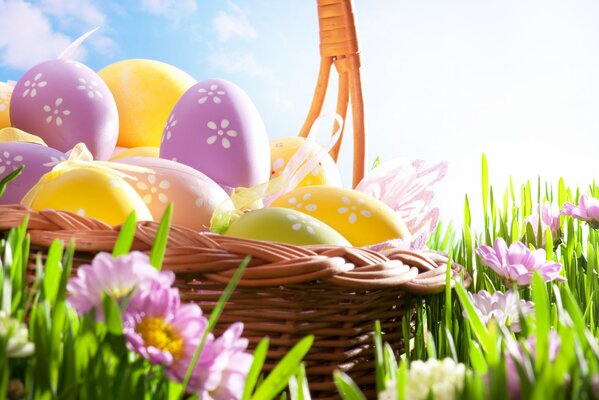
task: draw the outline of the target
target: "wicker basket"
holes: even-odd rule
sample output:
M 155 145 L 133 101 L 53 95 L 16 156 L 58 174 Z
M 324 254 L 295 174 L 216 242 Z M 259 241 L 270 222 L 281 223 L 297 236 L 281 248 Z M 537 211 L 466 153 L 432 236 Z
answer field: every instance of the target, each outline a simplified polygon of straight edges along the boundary
M 269 336 L 271 345 L 265 366 L 268 371 L 299 340 L 310 333 L 315 336 L 314 344 L 306 359 L 309 383 L 314 398 L 336 397 L 332 374 L 335 369 L 346 371 L 372 398 L 374 389 L 373 342 L 372 333 L 375 320 L 381 321 L 385 339 L 399 355 L 404 349 L 402 318 L 413 313 L 405 307 L 408 295 L 437 293 L 445 290 L 447 257 L 436 252 L 393 250 L 380 253 L 371 250 L 333 246 L 295 246 L 277 243 L 248 240 L 197 232 L 178 226 L 173 226 L 170 233 L 163 268 L 174 271 L 177 277 L 176 284 L 184 301 L 198 303 L 206 313 L 210 312 L 228 281 L 245 256 L 252 256 L 251 263 L 226 307 L 217 330 L 221 332 L 230 322 L 243 321 L 245 325 L 244 337 L 248 337 L 252 347 L 264 336 Z M 363 178 L 365 140 L 357 39 L 351 0 L 318 0 L 322 62 L 313 102 L 300 135 L 305 137 L 321 110 L 327 89 L 330 70 L 333 63 L 339 73 L 339 83 L 337 112 L 345 119 L 351 96 L 354 137 L 354 163 L 353 180 L 354 186 Z M 111 251 L 120 228 L 68 212 L 48 210 L 36 212 L 19 205 L 0 206 L 0 231 L 6 231 L 21 224 L 27 215 L 32 247 L 31 272 L 35 267 L 35 254 L 37 250 L 45 252 L 54 239 L 75 240 L 75 265 L 87 263 L 100 251 Z M 133 245 L 134 250 L 149 252 L 158 227 L 155 222 L 140 222 Z M 464 276 L 468 285 L 469 278 L 460 265 L 452 264 L 452 278 Z M 336 160 L 339 149 L 338 144 L 331 152 Z

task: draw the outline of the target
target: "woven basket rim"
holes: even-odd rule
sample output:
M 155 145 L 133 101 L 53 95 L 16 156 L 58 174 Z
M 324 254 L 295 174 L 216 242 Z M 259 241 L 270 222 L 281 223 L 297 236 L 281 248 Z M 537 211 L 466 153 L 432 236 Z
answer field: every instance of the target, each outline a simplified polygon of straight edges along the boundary
M 341 287 L 373 290 L 393 287 L 414 294 L 436 293 L 444 291 L 446 283 L 446 269 L 449 261 L 447 255 L 430 250 L 404 250 L 395 248 L 380 252 L 364 248 L 324 245 L 297 246 L 289 244 L 231 237 L 213 233 L 199 232 L 173 224 L 170 229 L 164 261 L 164 267 L 178 274 L 221 283 L 227 283 L 242 260 L 247 256 L 251 256 L 252 260 L 239 284 L 240 287 L 265 287 L 323 281 Z M 117 239 L 121 226 L 112 227 L 100 221 L 67 211 L 55 210 L 36 211 L 21 205 L 0 205 L 0 230 L 5 231 L 19 226 L 28 218 L 27 228 L 34 248 L 48 248 L 54 240 L 58 239 L 68 243 L 73 239 L 76 251 L 90 253 L 111 252 Z M 132 250 L 149 252 L 160 224 L 153 221 L 142 221 L 137 224 Z M 451 263 L 451 286 L 459 279 L 467 286 L 471 278 L 460 264 Z

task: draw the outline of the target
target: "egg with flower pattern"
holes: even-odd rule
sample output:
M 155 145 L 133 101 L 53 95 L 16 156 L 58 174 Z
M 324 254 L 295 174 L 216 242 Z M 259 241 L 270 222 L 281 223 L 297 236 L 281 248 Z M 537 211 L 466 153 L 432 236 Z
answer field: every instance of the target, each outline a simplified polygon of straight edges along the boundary
M 310 155 L 316 154 L 321 148 L 316 142 L 307 142 L 303 137 L 284 137 L 270 141 L 271 167 L 271 179 L 280 176 L 291 158 L 305 142 Z M 336 164 L 330 154 L 326 153 L 317 166 L 304 177 L 297 186 L 298 187 L 313 185 L 323 185 L 342 186 L 341 176 Z
M 327 186 L 308 186 L 297 188 L 278 198 L 272 203 L 272 207 L 282 207 L 301 211 L 327 224 L 341 234 L 354 246 L 359 247 L 378 243 L 397 238 L 410 239 L 411 235 L 404 222 L 385 204 L 366 194 L 349 189 Z
M 252 186 L 268 181 L 270 173 L 269 143 L 264 125 L 256 108 L 246 93 L 236 85 L 225 80 L 213 79 L 200 82 L 190 88 L 178 101 L 168 119 L 163 134 L 159 157 L 183 163 L 200 171 L 221 185 L 231 188 Z
M 192 168 L 174 161 L 151 157 L 130 157 L 116 160 L 116 162 L 145 168 L 146 172 L 127 171 L 126 181 L 134 188 L 144 201 L 152 214 L 155 220 L 160 220 L 168 205 L 173 204 L 172 222 L 176 225 L 184 226 L 197 231 L 208 231 L 210 227 L 211 217 L 216 208 L 222 211 L 233 210 L 233 204 L 231 200 L 221 187 L 205 175 Z
M 62 161 L 66 160 L 66 156 L 61 152 L 55 149 L 38 144 L 23 142 L 0 142 L 0 180 L 22 165 L 23 169 L 17 177 L 7 185 L 5 193 L 0 199 L 0 204 L 19 204 L 22 198 L 38 181 L 44 174 L 48 172 L 56 165 Z
M 10 118 L 13 126 L 40 137 L 51 147 L 64 152 L 68 151 L 78 143 L 84 142 L 96 160 L 107 160 L 115 149 L 118 133 L 118 115 L 115 101 L 107 86 L 95 72 L 81 63 L 70 60 L 57 59 L 43 62 L 29 69 L 17 83 L 12 94 L 10 106 Z
M 260 240 L 279 242 L 297 245 L 312 245 L 323 244 L 349 246 L 349 242 L 341 235 L 328 225 L 307 214 L 292 209 L 284 208 L 270 207 L 250 211 L 243 214 L 230 225 L 225 235 L 244 238 Z
M 96 167 L 91 162 L 86 166 L 67 167 L 63 169 L 55 169 L 44 175 L 27 196 L 22 200 L 22 204 L 30 207 L 35 210 L 52 209 L 68 211 L 87 217 L 94 218 L 113 226 L 123 223 L 131 212 L 135 211 L 137 220 L 153 220 L 150 212 L 142 199 L 134 189 L 118 174 L 108 168 Z

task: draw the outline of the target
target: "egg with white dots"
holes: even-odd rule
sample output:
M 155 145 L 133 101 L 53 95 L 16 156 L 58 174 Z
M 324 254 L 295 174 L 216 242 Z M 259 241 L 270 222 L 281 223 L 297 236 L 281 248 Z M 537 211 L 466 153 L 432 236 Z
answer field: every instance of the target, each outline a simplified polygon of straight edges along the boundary
M 50 146 L 64 153 L 83 141 L 96 160 L 107 160 L 115 149 L 119 128 L 118 112 L 115 101 L 107 86 L 97 73 L 81 63 L 71 60 L 56 59 L 43 62 L 29 69 L 14 86 L 10 104 L 10 119 L 12 126 L 42 138 Z
M 309 155 L 312 156 L 321 150 L 321 146 L 314 142 L 301 137 L 283 137 L 277 139 L 271 140 L 270 144 L 271 164 L 271 179 L 275 178 L 281 175 L 290 160 L 299 149 L 304 145 Z M 318 165 L 306 174 L 296 187 L 315 185 L 328 185 L 340 187 L 342 183 L 341 175 L 335 162 L 329 153 L 325 153 L 323 158 L 319 161 Z
M 346 246 L 351 245 L 342 235 L 326 224 L 307 214 L 291 209 L 270 207 L 250 211 L 245 213 L 231 223 L 224 235 L 251 239 L 286 243 L 296 245 L 317 245 L 322 244 Z
M 34 143 L 22 142 L 0 142 L 0 179 L 5 177 L 17 169 L 22 166 L 23 168 L 20 174 L 6 186 L 6 190 L 4 194 L 0 199 L 0 204 L 16 204 L 20 202 L 23 197 L 38 181 L 41 177 L 59 163 L 66 160 L 65 154 L 55 149 Z
M 253 186 L 268 181 L 270 176 L 270 147 L 264 124 L 258 111 L 248 95 L 238 86 L 226 80 L 212 79 L 196 83 L 181 97 L 173 109 L 166 123 L 160 147 L 160 158 L 174 159 L 200 171 L 222 186 L 230 188 Z
M 90 162 L 89 165 L 55 169 L 45 174 L 29 193 L 22 199 L 21 203 L 37 211 L 47 209 L 69 211 L 85 217 L 97 219 L 113 226 L 122 224 L 133 211 L 138 221 L 153 221 L 152 216 L 147 206 L 138 194 L 118 173 L 107 168 L 94 166 L 94 162 Z
M 380 243 L 392 239 L 410 239 L 411 235 L 405 223 L 390 207 L 369 195 L 350 189 L 322 185 L 320 186 L 306 186 L 297 188 L 277 198 L 271 205 L 275 207 L 281 207 L 303 212 L 327 224 L 346 238 L 353 246 L 360 247 Z
M 126 171 L 125 180 L 135 189 L 150 211 L 155 220 L 160 220 L 169 203 L 173 205 L 172 224 L 183 226 L 198 231 L 210 231 L 211 219 L 215 209 L 226 212 L 234 209 L 232 201 L 225 191 L 211 179 L 197 170 L 174 161 L 151 157 L 138 156 L 117 159 L 115 162 L 142 168 Z

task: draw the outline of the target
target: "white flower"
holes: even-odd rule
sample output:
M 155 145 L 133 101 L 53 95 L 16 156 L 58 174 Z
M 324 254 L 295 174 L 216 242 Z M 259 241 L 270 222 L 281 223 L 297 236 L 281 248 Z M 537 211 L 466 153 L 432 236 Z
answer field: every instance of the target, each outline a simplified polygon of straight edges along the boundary
M 43 78 L 42 77 L 42 73 L 37 73 L 31 82 L 31 80 L 26 80 L 24 84 L 25 88 L 26 88 L 22 95 L 24 97 L 29 96 L 33 98 L 37 95 L 37 90 L 46 86 L 47 82 L 39 79 Z
M 175 115 L 174 113 L 169 116 L 167 123 L 164 129 L 165 134 L 163 134 L 162 141 L 166 140 L 170 140 L 172 136 L 172 129 L 178 124 L 178 120 L 175 119 Z
M 80 78 L 78 79 L 79 83 L 76 88 L 81 91 L 87 91 L 87 94 L 90 99 L 92 99 L 96 97 L 101 98 L 103 98 L 103 94 L 98 90 L 98 84 L 97 82 L 92 80 L 93 81 L 87 82 L 84 78 Z
M 54 104 L 54 108 L 48 105 L 44 105 L 43 108 L 44 111 L 50 114 L 46 118 L 46 123 L 49 124 L 54 120 L 56 125 L 60 127 L 63 123 L 63 116 L 69 116 L 71 113 L 71 111 L 67 109 L 61 110 L 59 106 L 63 103 L 63 99 L 59 97 L 55 100 Z
M 23 157 L 20 155 L 12 156 L 9 151 L 4 151 L 0 156 L 0 174 L 3 174 L 7 169 L 11 168 L 12 171 L 16 170 L 18 167 L 22 165 Z
M 4 339 L 8 336 L 8 340 L 6 350 L 6 352 L 9 358 L 18 358 L 30 356 L 34 351 L 34 344 L 28 341 L 28 330 L 25 324 L 7 315 L 5 311 L 0 311 L 0 337 Z
M 291 222 L 292 224 L 291 226 L 292 230 L 297 231 L 304 229 L 311 235 L 316 235 L 316 229 L 318 229 L 320 225 L 316 222 L 310 220 L 304 216 L 297 217 L 296 215 L 288 214 L 287 217 Z
M 66 157 L 62 156 L 57 157 L 51 156 L 49 162 L 42 164 L 44 166 L 49 167 L 53 167 L 60 163 L 61 162 L 66 161 Z
M 372 214 L 370 210 L 364 209 L 358 209 L 366 202 L 362 199 L 357 199 L 357 205 L 353 203 L 351 199 L 345 196 L 341 196 L 341 200 L 345 205 L 337 210 L 339 214 L 349 213 L 348 220 L 349 224 L 355 224 L 358 218 L 358 214 L 360 214 L 366 218 L 370 218 Z
M 430 359 L 425 362 L 419 360 L 411 362 L 408 374 L 406 389 L 406 399 L 417 400 L 427 400 L 430 392 L 435 400 L 452 400 L 456 398 L 456 391 L 458 396 L 463 388 L 466 370 L 464 364 L 460 363 L 456 363 L 450 358 L 446 358 L 442 360 Z
M 206 143 L 210 145 L 214 144 L 220 136 L 222 139 L 221 143 L 223 148 L 229 149 L 231 145 L 231 142 L 227 136 L 231 137 L 235 137 L 239 134 L 234 130 L 225 130 L 230 126 L 230 121 L 224 118 L 220 123 L 220 129 L 214 121 L 209 121 L 206 126 L 217 134 L 211 136 L 207 138 Z
M 317 205 L 313 203 L 305 204 L 311 197 L 311 193 L 307 193 L 302 196 L 302 198 L 298 200 L 296 197 L 293 197 L 289 198 L 287 202 L 292 205 L 297 209 L 300 210 L 304 209 L 307 211 L 313 212 L 317 209 Z
M 220 96 L 224 96 L 226 93 L 222 90 L 218 90 L 218 84 L 212 84 L 208 89 L 204 88 L 197 89 L 201 96 L 198 100 L 198 104 L 203 104 L 207 102 L 211 97 L 213 102 L 218 104 L 222 101 Z
M 520 332 L 520 321 L 519 308 L 525 315 L 534 311 L 534 302 L 528 301 L 520 300 L 516 292 L 508 291 L 504 293 L 498 291 L 494 292 L 492 295 L 483 289 L 476 294 L 468 293 L 471 301 L 477 313 L 480 317 L 483 323 L 488 324 L 492 319 L 501 325 L 505 326 L 509 319 L 510 326 L 509 327 L 512 332 Z M 463 315 L 467 317 L 465 310 Z
M 150 204 L 153 199 L 153 195 L 156 194 L 159 201 L 163 203 L 168 202 L 168 196 L 160 191 L 160 189 L 165 190 L 171 187 L 169 180 L 161 180 L 159 183 L 155 174 L 151 174 L 147 176 L 147 183 L 140 181 L 137 182 L 137 188 L 142 191 L 146 191 L 150 192 L 142 196 L 142 198 L 146 204 Z

